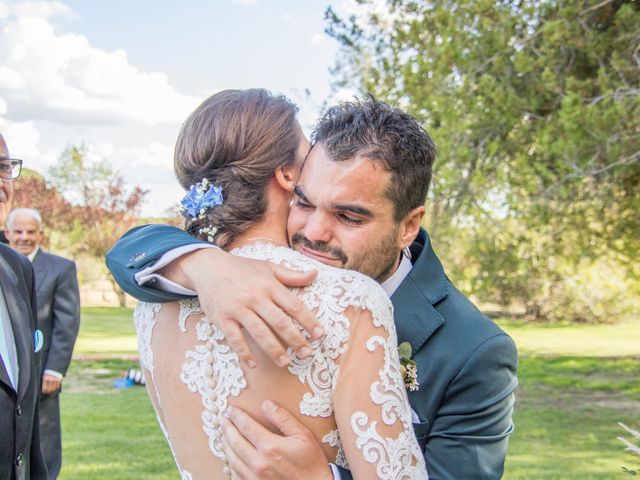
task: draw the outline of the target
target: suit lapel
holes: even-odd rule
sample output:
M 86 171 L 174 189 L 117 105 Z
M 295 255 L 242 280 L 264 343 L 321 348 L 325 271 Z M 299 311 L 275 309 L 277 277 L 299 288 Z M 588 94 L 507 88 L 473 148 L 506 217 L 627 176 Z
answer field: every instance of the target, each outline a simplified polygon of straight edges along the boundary
M 36 291 L 39 292 L 45 283 L 45 280 L 48 275 L 49 270 L 46 257 L 41 249 L 39 249 L 34 258 L 32 263 L 34 270 L 36 273 L 37 282 L 36 283 Z
M 5 384 L 12 389 L 13 389 L 13 387 L 9 378 L 7 370 L 4 363 L 4 359 L 0 358 L 0 381 Z
M 394 308 L 394 314 L 399 343 L 410 341 L 414 352 L 420 349 L 427 340 L 445 321 L 434 306 L 448 295 L 448 283 L 441 264 L 431 247 L 429 238 L 426 232 L 422 228 L 411 249 L 412 255 L 415 260 L 413 267 L 391 298 Z
M 21 400 L 28 388 L 31 374 L 31 350 L 33 343 L 33 339 L 30 334 L 31 326 L 31 318 L 23 295 L 18 291 L 17 280 L 17 276 L 11 267 L 0 256 L 0 268 L 4 271 L 0 275 L 0 283 L 2 287 L 15 341 L 17 358 L 19 367 L 18 382 L 18 401 Z

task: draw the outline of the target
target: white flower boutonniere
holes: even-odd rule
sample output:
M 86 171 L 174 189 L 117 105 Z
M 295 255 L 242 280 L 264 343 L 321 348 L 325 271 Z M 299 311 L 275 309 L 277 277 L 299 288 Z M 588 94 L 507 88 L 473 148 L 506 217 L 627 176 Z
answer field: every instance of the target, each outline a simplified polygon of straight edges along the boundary
M 412 354 L 412 348 L 410 342 L 403 342 L 398 347 L 398 351 L 400 359 L 400 369 L 403 379 L 405 387 L 410 391 L 419 391 L 419 384 L 417 380 L 417 363 L 411 358 Z

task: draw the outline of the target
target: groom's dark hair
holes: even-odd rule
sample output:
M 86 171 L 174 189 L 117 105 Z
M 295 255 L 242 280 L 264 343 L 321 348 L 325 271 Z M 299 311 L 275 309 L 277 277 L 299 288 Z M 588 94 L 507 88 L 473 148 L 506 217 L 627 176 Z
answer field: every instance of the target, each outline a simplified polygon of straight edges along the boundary
M 360 155 L 380 164 L 392 174 L 387 194 L 394 205 L 394 219 L 398 222 L 412 209 L 424 204 L 432 175 L 432 166 L 435 159 L 436 149 L 435 145 L 427 133 L 414 117 L 370 96 L 361 101 L 357 100 L 329 108 L 320 119 L 312 133 L 312 142 L 314 146 L 320 143 L 332 161 L 346 161 Z

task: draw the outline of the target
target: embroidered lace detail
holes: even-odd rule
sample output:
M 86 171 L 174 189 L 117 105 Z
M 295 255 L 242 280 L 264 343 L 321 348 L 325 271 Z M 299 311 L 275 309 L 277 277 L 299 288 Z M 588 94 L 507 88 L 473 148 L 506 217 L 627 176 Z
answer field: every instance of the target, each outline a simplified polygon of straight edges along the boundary
M 382 407 L 382 420 L 386 425 L 391 425 L 400 420 L 405 427 L 399 437 L 395 439 L 384 437 L 377 431 L 377 421 L 369 421 L 368 415 L 363 412 L 356 412 L 351 417 L 351 427 L 357 435 L 356 446 L 363 451 L 364 458 L 369 462 L 376 465 L 376 471 L 379 479 L 424 479 L 426 469 L 424 458 L 414 438 L 411 423 L 411 414 L 403 383 L 398 383 L 396 378 L 401 378 L 399 370 L 400 363 L 397 349 L 391 348 L 388 340 L 378 336 L 369 339 L 366 346 L 369 351 L 373 351 L 380 346 L 384 352 L 384 367 L 379 373 L 379 380 L 371 385 L 370 397 L 374 403 Z
M 363 469 L 375 468 L 378 479 L 426 478 L 424 460 L 413 433 L 410 411 L 400 371 L 392 306 L 379 284 L 360 274 L 328 267 L 289 249 L 268 244 L 254 243 L 232 251 L 235 255 L 268 261 L 302 271 L 315 270 L 319 273 L 313 284 L 295 292 L 308 308 L 314 310 L 326 333 L 323 338 L 312 343 L 312 355 L 302 360 L 290 349 L 291 362 L 288 369 L 308 390 L 299 402 L 299 410 L 304 416 L 329 417 L 334 414 L 334 398 L 339 382 L 341 357 L 350 347 L 351 325 L 346 313 L 349 308 L 366 309 L 371 313 L 372 323 L 378 333 L 368 339 L 366 349 L 371 352 L 383 349 L 384 362 L 371 385 L 369 393 L 370 404 L 351 409 L 350 428 L 331 431 L 322 438 L 323 442 L 337 449 L 335 464 L 345 468 L 349 467 L 342 441 L 347 442 L 361 450 L 363 456 L 352 460 L 352 467 Z M 247 385 L 238 357 L 225 343 L 223 333 L 202 314 L 195 323 L 187 324 L 190 315 L 203 313 L 197 300 L 179 301 L 178 325 L 182 333 L 195 327 L 196 344 L 186 352 L 179 376 L 190 392 L 199 394 L 202 402 L 201 421 L 211 451 L 218 459 L 224 459 L 220 437 L 220 415 L 227 409 L 229 396 L 237 397 Z M 142 361 L 154 368 L 150 343 L 154 322 L 153 317 L 160 307 L 147 304 L 136 309 L 136 324 Z M 382 434 L 377 427 L 383 424 L 391 427 L 397 432 L 394 439 Z M 191 476 L 179 467 L 183 479 Z M 383 336 L 379 326 L 388 334 Z
M 179 302 L 179 312 L 178 325 L 181 332 L 186 332 L 186 321 L 189 316 L 195 313 L 201 313 L 200 304 L 198 300 L 194 298 L 195 299 L 186 299 Z
M 227 408 L 229 395 L 237 397 L 247 384 L 237 356 L 229 346 L 221 342 L 224 338 L 223 333 L 216 327 L 210 323 L 206 317 L 202 316 L 196 325 L 196 337 L 199 343 L 195 345 L 195 349 L 187 351 L 185 355 L 186 360 L 182 367 L 180 378 L 192 393 L 200 393 L 204 409 L 201 414 L 203 425 L 203 430 L 209 438 L 208 444 L 213 454 L 220 459 L 224 458 L 220 436 L 220 416 Z M 199 304 L 196 300 L 185 300 L 180 302 L 180 308 L 179 321 L 181 330 L 186 332 L 186 320 L 190 314 L 201 312 Z
M 233 254 L 258 259 L 269 260 L 278 264 L 283 264 L 291 268 L 305 271 L 317 269 L 318 275 L 315 282 L 303 290 L 299 296 L 309 309 L 316 310 L 317 318 L 327 333 L 322 339 L 311 343 L 313 353 L 305 359 L 300 359 L 290 347 L 288 352 L 291 357 L 290 372 L 298 377 L 301 383 L 310 386 L 311 392 L 305 393 L 299 407 L 303 415 L 327 417 L 333 414 L 333 395 L 339 374 L 336 359 L 347 350 L 350 322 L 344 313 L 348 307 L 366 308 L 371 310 L 375 325 L 393 323 L 392 308 L 385 293 L 380 294 L 381 287 L 368 278 L 355 272 L 329 268 L 309 258 L 303 256 L 287 248 L 274 246 L 270 244 L 254 243 L 232 251 Z
M 139 360 L 142 367 L 147 369 L 153 375 L 154 368 L 153 363 L 153 353 L 151 347 L 151 341 L 154 325 L 155 327 L 155 315 L 162 309 L 162 304 L 154 303 L 139 302 L 136 306 L 133 314 L 134 322 L 137 334 L 137 340 L 139 352 Z
M 327 444 L 338 449 L 334 463 L 337 465 L 346 469 L 349 469 L 348 461 L 345 454 L 343 446 L 340 439 L 338 430 L 333 430 L 322 438 L 322 441 Z
M 291 363 L 288 370 L 299 378 L 301 383 L 308 385 L 312 392 L 304 394 L 299 409 L 303 415 L 327 417 L 333 414 L 333 397 L 339 376 L 338 358 L 348 349 L 350 323 L 344 312 L 349 306 L 370 310 L 374 326 L 384 328 L 389 337 L 374 336 L 367 341 L 367 350 L 372 351 L 381 346 L 384 351 L 384 364 L 378 375 L 379 380 L 371 384 L 370 397 L 373 403 L 381 406 L 383 423 L 393 425 L 397 420 L 403 424 L 403 430 L 397 438 L 387 438 L 379 434 L 376 421 L 370 422 L 367 413 L 355 412 L 351 418 L 351 426 L 357 437 L 356 446 L 363 451 L 365 460 L 376 465 L 376 471 L 379 479 L 426 478 L 426 468 L 423 455 L 416 442 L 411 423 L 411 414 L 400 370 L 400 363 L 396 347 L 397 343 L 392 306 L 380 286 L 367 277 L 354 272 L 327 268 L 308 258 L 295 253 L 289 249 L 256 243 L 232 251 L 237 255 L 267 260 L 301 270 L 318 269 L 318 275 L 315 282 L 300 292 L 299 296 L 309 309 L 315 309 L 318 319 L 327 333 L 324 338 L 312 343 L 312 355 L 300 360 L 290 348 Z M 337 429 L 324 436 L 322 441 L 339 449 L 335 464 L 348 468 L 347 460 Z
M 151 348 L 151 342 L 154 327 L 156 323 L 155 318 L 162 308 L 162 304 L 156 303 L 139 302 L 135 307 L 133 316 L 136 329 L 140 363 L 142 367 L 148 370 L 153 378 L 154 374 L 153 352 Z M 176 457 L 169 434 L 165 426 L 158 413 L 156 411 L 156 417 L 159 425 L 166 439 L 182 480 L 192 480 L 192 476 L 190 472 L 182 469 Z M 156 389 L 156 397 L 160 403 L 160 397 L 159 397 Z

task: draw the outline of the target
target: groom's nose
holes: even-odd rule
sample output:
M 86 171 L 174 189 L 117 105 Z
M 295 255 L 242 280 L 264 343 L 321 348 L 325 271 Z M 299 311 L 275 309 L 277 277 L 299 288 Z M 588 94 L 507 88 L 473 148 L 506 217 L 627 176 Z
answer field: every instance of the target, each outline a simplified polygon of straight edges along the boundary
M 306 238 L 312 242 L 321 242 L 328 243 L 332 237 L 330 225 L 331 223 L 330 219 L 320 211 L 316 209 L 307 219 L 304 229 L 304 234 Z

